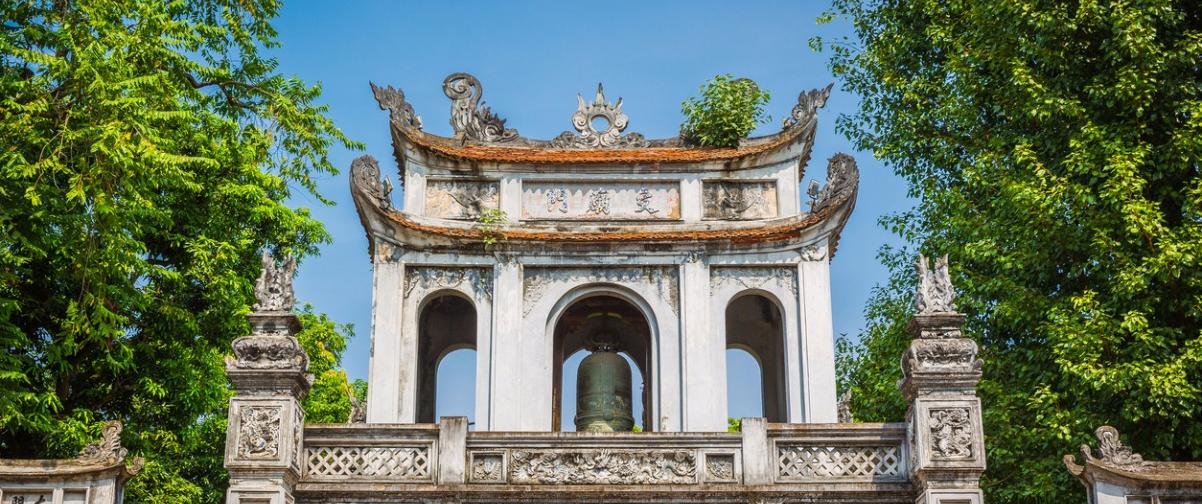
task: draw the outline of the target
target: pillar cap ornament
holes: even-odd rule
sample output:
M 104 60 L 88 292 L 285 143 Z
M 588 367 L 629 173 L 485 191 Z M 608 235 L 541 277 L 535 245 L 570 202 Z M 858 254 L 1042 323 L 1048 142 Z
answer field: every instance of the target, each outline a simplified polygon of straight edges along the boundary
M 292 256 L 277 264 L 270 253 L 264 249 L 261 256 L 262 269 L 255 285 L 256 302 L 253 312 L 247 315 L 252 328 L 251 334 L 237 339 L 232 344 L 233 355 L 225 357 L 227 374 L 238 390 L 259 390 L 277 393 L 295 393 L 303 396 L 311 385 L 312 377 L 306 374 L 309 360 L 305 351 L 295 336 L 302 329 L 299 317 L 292 311 L 295 304 L 292 278 L 296 265 Z

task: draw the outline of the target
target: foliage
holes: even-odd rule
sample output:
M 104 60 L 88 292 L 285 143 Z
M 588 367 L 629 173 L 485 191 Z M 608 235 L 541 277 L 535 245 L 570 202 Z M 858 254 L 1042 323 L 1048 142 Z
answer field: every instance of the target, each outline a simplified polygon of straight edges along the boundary
M 725 147 L 737 147 L 740 140 L 747 137 L 757 126 L 768 122 L 772 119 L 764 113 L 764 106 L 770 99 L 769 92 L 760 90 L 754 81 L 744 78 L 736 79 L 729 74 L 714 76 L 700 88 L 701 98 L 691 97 L 682 103 L 682 112 L 685 116 L 685 121 L 681 128 L 683 137 L 689 142 L 704 146 Z
M 100 421 L 117 418 L 125 423 L 125 445 L 148 460 L 146 479 L 130 487 L 129 502 L 220 502 L 225 475 L 220 464 L 228 391 L 222 361 L 233 338 L 248 333 L 247 313 L 263 247 L 302 259 L 330 237 L 306 209 L 293 209 L 283 204 L 297 189 L 318 199 L 313 176 L 337 172 L 326 157 L 331 144 L 355 147 L 324 115 L 317 88 L 280 74 L 265 52 L 276 45 L 270 21 L 280 7 L 276 0 L 229 2 L 118 0 L 72 2 L 28 1 L 0 2 L 0 273 L 0 452 L 11 457 L 69 457 L 98 436 Z M 318 338 L 327 348 L 334 346 L 329 334 Z
M 728 423 L 727 432 L 741 432 L 741 418 L 734 418 L 728 417 Z
M 840 119 L 838 126 L 860 149 L 870 150 L 908 182 L 910 194 L 922 202 L 913 209 L 881 220 L 886 227 L 931 255 L 950 253 L 961 309 L 969 314 L 968 332 L 982 342 L 985 378 L 981 385 L 989 467 L 984 483 L 992 502 L 1066 502 L 1082 498 L 1059 462 L 1101 424 L 1114 424 L 1146 458 L 1202 459 L 1202 180 L 1198 173 L 1202 152 L 1202 16 L 1192 2 L 1164 0 L 1051 4 L 1031 1 L 899 2 L 836 0 L 830 17 L 851 19 L 855 37 L 836 41 L 811 40 L 812 47 L 829 47 L 833 71 L 862 99 L 858 113 Z M 869 306 L 870 327 L 858 347 L 845 343 L 843 382 L 854 390 L 854 412 L 865 420 L 896 420 L 902 413 L 894 383 L 898 376 L 897 359 L 905 345 L 913 249 L 884 249 L 881 255 L 893 274 L 888 285 L 877 290 Z
M 499 228 L 508 221 L 508 216 L 506 212 L 498 209 L 483 209 L 477 219 L 477 225 L 482 234 L 484 245 L 486 250 L 490 249 L 498 243 L 507 240 L 506 235 Z
M 352 387 L 344 370 L 338 368 L 348 340 L 355 335 L 351 324 L 336 324 L 324 314 L 314 313 L 312 305 L 306 303 L 299 313 L 303 329 L 296 336 L 309 357 L 309 371 L 315 378 L 313 385 L 302 405 L 306 415 L 305 423 L 346 423 L 351 409 L 350 396 L 356 392 Z

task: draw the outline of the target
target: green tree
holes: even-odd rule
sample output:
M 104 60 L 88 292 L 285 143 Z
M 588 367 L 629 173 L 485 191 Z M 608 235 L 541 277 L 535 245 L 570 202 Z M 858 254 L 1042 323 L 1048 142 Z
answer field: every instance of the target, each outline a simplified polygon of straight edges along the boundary
M 129 489 L 130 502 L 219 502 L 225 484 L 221 461 L 228 390 L 222 362 L 233 339 L 250 331 L 246 321 L 262 248 L 303 259 L 330 237 L 305 209 L 292 209 L 284 203 L 296 191 L 317 197 L 313 176 L 337 172 L 326 157 L 331 145 L 357 147 L 326 119 L 318 88 L 280 74 L 268 53 L 276 44 L 271 21 L 279 9 L 279 1 L 19 0 L 0 3 L 0 452 L 9 457 L 69 457 L 99 434 L 100 421 L 116 418 L 125 422 L 124 444 L 147 459 L 146 473 Z M 309 341 L 335 354 L 342 348 L 324 318 L 318 317 L 320 335 Z M 314 360 L 330 369 L 328 354 Z
M 961 309 L 970 316 L 967 331 L 982 343 L 985 375 L 981 385 L 989 467 L 984 483 L 991 502 L 1069 502 L 1082 496 L 1059 462 L 1101 424 L 1114 424 L 1146 458 L 1202 459 L 1202 262 L 1202 66 L 1202 12 L 1194 2 L 1168 0 L 1067 2 L 966 0 L 901 2 L 838 0 L 823 22 L 837 17 L 851 21 L 855 34 L 840 40 L 811 39 L 812 48 L 829 48 L 832 69 L 847 89 L 862 96 L 858 113 L 839 119 L 838 128 L 906 180 L 917 207 L 882 220 L 885 226 L 928 254 L 950 253 Z M 881 256 L 894 274 L 867 307 L 871 325 L 858 346 L 844 342 L 844 384 L 854 390 L 856 416 L 865 420 L 897 419 L 903 410 L 894 385 L 899 373 L 896 361 L 905 345 L 913 249 L 884 249 Z
M 682 113 L 686 116 L 681 128 L 682 137 L 692 143 L 703 146 L 726 147 L 737 147 L 740 140 L 747 137 L 754 128 L 771 120 L 764 112 L 764 106 L 770 99 L 769 93 L 760 89 L 754 81 L 744 78 L 736 79 L 728 74 L 714 76 L 700 88 L 701 96 L 689 98 L 682 103 Z

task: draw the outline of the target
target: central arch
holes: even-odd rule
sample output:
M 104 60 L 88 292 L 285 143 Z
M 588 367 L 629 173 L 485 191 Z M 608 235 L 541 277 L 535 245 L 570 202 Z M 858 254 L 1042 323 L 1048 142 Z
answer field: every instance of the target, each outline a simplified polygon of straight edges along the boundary
M 594 285 L 571 291 L 558 303 L 549 327 L 552 342 L 553 396 L 551 425 L 553 431 L 563 431 L 562 419 L 565 387 L 575 387 L 575 383 L 563 384 L 565 365 L 573 355 L 586 349 L 590 336 L 601 330 L 611 331 L 618 336 L 619 353 L 624 354 L 633 364 L 633 370 L 642 377 L 642 390 L 632 390 L 632 401 L 642 404 L 642 415 L 634 420 L 646 430 L 654 430 L 654 386 L 658 379 L 653 364 L 656 352 L 656 338 L 654 320 L 646 303 L 636 295 L 616 286 Z

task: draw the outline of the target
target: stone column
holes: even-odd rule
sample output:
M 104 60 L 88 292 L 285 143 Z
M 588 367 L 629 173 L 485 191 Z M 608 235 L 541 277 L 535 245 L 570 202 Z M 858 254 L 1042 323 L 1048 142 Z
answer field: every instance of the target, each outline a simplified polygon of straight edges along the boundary
M 231 475 L 226 504 L 260 503 L 265 504 L 289 504 L 294 502 L 293 491 L 302 470 L 302 445 L 304 414 L 300 403 L 310 388 L 312 377 L 306 373 L 309 358 L 294 336 L 300 329 L 299 319 L 292 313 L 293 299 L 291 279 L 295 264 L 290 258 L 278 268 L 268 254 L 263 252 L 263 271 L 255 288 L 258 301 L 249 317 L 253 334 L 237 339 L 233 344 L 234 356 L 226 358 L 226 370 L 235 392 L 230 404 L 225 452 L 225 466 Z
M 404 320 L 404 283 L 407 267 L 400 259 L 399 247 L 377 239 L 375 245 L 373 263 L 373 301 L 371 335 L 371 353 L 369 365 L 369 383 L 366 420 L 370 423 L 413 423 L 416 418 L 416 350 L 402 347 Z
M 685 416 L 682 429 L 687 432 L 725 432 L 727 428 L 726 379 L 725 367 L 726 343 L 721 332 L 711 328 L 711 301 L 709 268 L 699 255 L 691 255 L 680 267 L 679 276 L 680 280 L 682 343 L 684 378 L 683 384 Z
M 911 478 L 921 488 L 916 504 L 982 504 L 983 498 L 978 481 L 985 468 L 985 459 L 980 402 L 976 395 L 976 388 L 981 376 L 981 362 L 977 357 L 978 347 L 973 340 L 963 337 L 960 328 L 966 316 L 957 312 L 953 303 L 954 293 L 947 270 L 947 256 L 936 260 L 936 269 L 929 272 L 926 258 L 920 255 L 918 264 L 919 284 L 915 302 L 917 312 L 907 326 L 914 339 L 902 359 L 903 379 L 898 383 L 909 405 L 907 416 Z
M 835 370 L 831 365 L 835 360 L 834 337 L 828 252 L 828 244 L 824 241 L 802 248 L 798 271 L 802 340 L 802 399 L 804 407 L 800 420 L 789 420 L 811 423 L 837 423 L 837 407 Z

